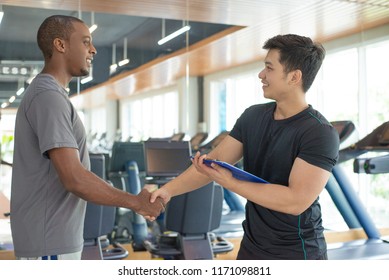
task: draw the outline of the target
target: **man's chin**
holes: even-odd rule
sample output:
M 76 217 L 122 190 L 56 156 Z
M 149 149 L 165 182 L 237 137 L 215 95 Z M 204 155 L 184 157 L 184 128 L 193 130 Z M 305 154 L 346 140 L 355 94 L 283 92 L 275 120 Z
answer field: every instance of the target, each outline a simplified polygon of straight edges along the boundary
M 82 77 L 87 76 L 91 73 L 89 72 L 91 71 L 84 69 L 81 70 L 81 75 L 80 76 Z

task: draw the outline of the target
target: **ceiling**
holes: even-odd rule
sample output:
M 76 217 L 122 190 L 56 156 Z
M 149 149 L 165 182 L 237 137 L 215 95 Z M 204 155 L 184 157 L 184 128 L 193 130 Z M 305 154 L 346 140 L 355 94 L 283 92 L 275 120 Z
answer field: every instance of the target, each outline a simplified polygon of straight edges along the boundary
M 35 44 L 35 35 L 39 25 L 46 16 L 57 13 L 79 16 L 89 25 L 92 21 L 91 16 L 94 11 L 94 20 L 100 27 L 92 34 L 98 53 L 94 62 L 94 79 L 91 84 L 94 93 L 93 98 L 98 100 L 99 94 L 119 98 L 141 89 L 159 86 L 164 86 L 178 77 L 185 75 L 186 63 L 190 64 L 189 75 L 200 76 L 259 60 L 265 53 L 260 49 L 266 39 L 277 34 L 288 33 L 296 33 L 311 37 L 315 40 L 322 42 L 362 32 L 371 28 L 382 26 L 389 29 L 389 0 L 383 0 L 157 0 L 50 0 L 2 0 L 4 15 L 0 28 L 0 60 L 40 60 L 40 53 Z M 109 76 L 108 67 L 112 62 L 112 44 L 116 43 L 118 61 L 123 55 L 123 37 L 128 38 L 128 56 L 131 60 L 124 73 L 120 73 L 114 77 Z M 182 26 L 183 20 L 187 20 L 192 27 L 188 37 L 183 35 L 170 44 L 159 48 L 156 43 L 162 36 L 162 18 L 166 19 L 166 34 Z M 5 78 L 0 76 L 0 93 L 6 92 Z M 13 95 L 17 87 L 14 80 L 14 89 L 8 90 Z M 100 84 L 96 90 L 96 83 Z
M 192 27 L 187 34 L 189 36 L 182 35 L 162 45 L 157 44 L 158 40 L 182 27 L 187 21 L 180 20 L 107 13 L 90 12 L 70 10 L 46 9 L 32 7 L 12 6 L 2 4 L 4 15 L 0 28 L 0 104 L 9 103 L 9 98 L 14 95 L 21 86 L 26 87 L 29 78 L 40 71 L 43 66 L 42 55 L 36 43 L 36 33 L 43 20 L 50 15 L 59 14 L 69 15 L 81 18 L 89 27 L 93 23 L 98 25 L 97 30 L 92 33 L 93 41 L 97 51 L 94 61 L 94 68 L 93 81 L 81 86 L 81 90 L 100 84 L 116 74 L 136 68 L 152 60 L 186 47 L 186 44 L 191 45 L 231 26 L 223 24 L 196 22 L 187 22 Z M 117 62 L 123 59 L 125 55 L 130 59 L 130 63 L 117 69 L 114 73 L 110 73 L 109 67 L 113 62 Z M 70 83 L 70 94 L 77 93 L 77 78 Z M 21 96 L 8 106 L 17 107 L 21 99 Z M 124 53 L 124 42 L 126 38 L 127 54 Z

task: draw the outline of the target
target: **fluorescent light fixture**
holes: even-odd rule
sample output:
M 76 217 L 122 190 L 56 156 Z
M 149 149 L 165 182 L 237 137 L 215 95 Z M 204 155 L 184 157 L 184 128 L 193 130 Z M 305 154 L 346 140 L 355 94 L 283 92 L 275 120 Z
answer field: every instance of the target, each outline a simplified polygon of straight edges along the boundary
M 15 101 L 16 97 L 15 96 L 11 96 L 9 99 L 9 103 L 13 103 Z
M 96 24 L 94 24 L 90 27 L 89 28 L 90 33 L 92 33 L 97 29 L 98 25 Z
M 118 62 L 118 66 L 120 66 L 120 67 L 129 63 L 131 61 L 128 59 L 124 59 Z
M 31 84 L 31 83 L 34 79 L 36 76 L 33 76 L 29 77 L 26 81 L 26 83 Z
M 2 5 L 0 5 L 0 24 L 1 24 L 3 16 L 4 16 L 4 13 L 2 9 Z
M 91 66 L 90 68 L 89 75 L 80 80 L 81 85 L 82 84 L 85 84 L 93 80 L 93 67 Z
M 97 28 L 98 26 L 99 25 L 95 24 L 94 17 L 94 12 L 91 12 L 91 26 L 89 28 L 90 33 L 94 32 Z
M 3 102 L 5 103 L 2 103 L 1 107 L 2 109 L 6 108 L 9 104 L 7 102 Z
M 127 57 L 127 38 L 124 38 L 123 47 L 123 58 L 122 60 L 118 62 L 118 66 L 120 67 L 125 65 L 129 63 L 130 61 Z
M 191 27 L 188 25 L 187 25 L 183 27 L 167 36 L 158 41 L 158 45 L 161 45 L 165 43 L 182 34 L 190 30 Z
M 110 66 L 110 75 L 115 72 L 118 66 L 116 62 L 116 44 L 114 44 L 116 43 L 112 44 L 112 64 Z
M 20 87 L 16 93 L 17 96 L 19 96 L 24 92 L 25 88 L 23 87 L 21 87 L 21 89 Z
M 92 76 L 88 76 L 86 77 L 82 79 L 81 79 L 80 83 L 83 84 L 87 83 L 93 80 L 93 77 Z
M 119 65 L 115 63 L 115 64 L 110 65 L 110 73 L 111 73 L 115 71 L 116 71 L 116 70 L 118 66 Z

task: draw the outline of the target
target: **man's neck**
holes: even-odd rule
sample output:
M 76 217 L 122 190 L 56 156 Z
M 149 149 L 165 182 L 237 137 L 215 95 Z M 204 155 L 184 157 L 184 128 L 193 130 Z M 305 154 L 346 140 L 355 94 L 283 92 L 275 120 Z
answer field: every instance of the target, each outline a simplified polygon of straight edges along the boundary
M 66 69 L 64 67 L 60 67 L 57 65 L 54 64 L 56 63 L 52 61 L 49 63 L 46 62 L 46 63 L 41 73 L 52 75 L 63 88 L 66 88 L 72 77 L 69 76 L 64 69 Z
M 309 106 L 305 99 L 301 99 L 303 100 L 297 100 L 292 102 L 290 101 L 291 100 L 282 102 L 278 101 L 277 102 L 276 108 L 273 116 L 275 120 L 281 120 L 289 118 L 301 112 L 307 108 Z

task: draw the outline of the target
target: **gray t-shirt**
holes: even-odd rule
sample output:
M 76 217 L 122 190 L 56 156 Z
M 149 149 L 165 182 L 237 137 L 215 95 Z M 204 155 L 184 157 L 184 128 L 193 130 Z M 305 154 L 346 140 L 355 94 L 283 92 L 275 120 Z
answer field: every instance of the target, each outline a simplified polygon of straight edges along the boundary
M 16 120 L 11 195 L 11 227 L 15 253 L 16 257 L 35 257 L 70 253 L 81 251 L 83 247 L 83 230 L 86 202 L 65 189 L 47 153 L 50 149 L 64 147 L 79 149 L 80 159 L 84 167 L 90 169 L 89 156 L 86 145 L 86 135 L 84 127 L 66 92 L 50 74 L 40 74 L 33 81 L 26 90 L 25 95 L 18 109 Z

